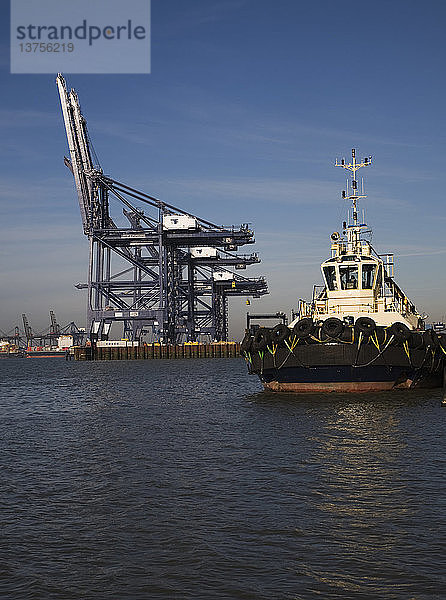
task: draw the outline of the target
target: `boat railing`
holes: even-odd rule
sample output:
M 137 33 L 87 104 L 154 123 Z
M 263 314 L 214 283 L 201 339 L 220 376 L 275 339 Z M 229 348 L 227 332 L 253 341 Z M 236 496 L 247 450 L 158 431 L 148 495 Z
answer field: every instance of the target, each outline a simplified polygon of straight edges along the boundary
M 387 278 L 385 282 L 386 283 L 384 299 L 384 311 L 395 311 L 404 314 L 416 314 L 417 312 L 414 304 L 391 278 Z
M 351 303 L 343 303 L 333 304 L 326 299 L 316 299 L 310 302 L 300 299 L 298 305 L 298 312 L 299 318 L 310 317 L 316 320 L 322 316 L 329 314 L 335 316 L 349 314 L 350 312 L 368 314 L 382 312 L 396 312 L 404 315 L 412 313 L 415 314 L 416 310 L 413 304 L 403 295 L 398 294 L 381 297 L 369 302 L 360 303 L 352 305 Z
M 377 312 L 377 311 L 373 304 L 367 303 L 369 304 L 357 304 L 353 305 L 349 304 L 343 304 L 331 305 L 328 309 L 318 311 L 322 313 L 339 314 L 348 314 L 349 312 L 360 313 L 373 313 Z
M 299 299 L 298 308 L 298 312 L 299 318 L 309 317 L 313 316 L 314 310 L 314 303 L 301 299 Z

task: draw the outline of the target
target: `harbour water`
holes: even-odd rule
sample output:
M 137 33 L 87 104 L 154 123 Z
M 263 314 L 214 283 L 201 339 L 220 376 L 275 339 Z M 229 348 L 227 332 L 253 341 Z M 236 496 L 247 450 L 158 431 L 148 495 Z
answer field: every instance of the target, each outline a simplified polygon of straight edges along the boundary
M 164 600 L 245 600 L 376 599 L 426 600 L 446 598 L 446 408 L 440 406 L 441 390 L 351 396 L 329 394 L 309 397 L 264 393 L 256 378 L 248 376 L 242 359 L 221 359 L 102 362 L 66 362 L 60 359 L 32 360 L 0 360 L 1 448 L 1 530 L 0 597 L 4 600 Z

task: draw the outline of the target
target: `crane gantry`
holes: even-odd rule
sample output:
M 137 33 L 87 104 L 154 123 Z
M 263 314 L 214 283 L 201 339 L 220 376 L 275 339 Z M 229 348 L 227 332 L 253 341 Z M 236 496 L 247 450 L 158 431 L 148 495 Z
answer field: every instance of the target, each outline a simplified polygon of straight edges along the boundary
M 68 91 L 63 76 L 59 73 L 57 80 L 69 150 L 70 159 L 65 157 L 65 163 L 73 175 L 78 198 L 83 230 L 89 241 L 89 258 L 88 281 L 75 287 L 87 290 L 87 330 L 92 341 L 108 339 L 113 322 L 122 322 L 124 336 L 131 340 L 139 340 L 143 334 L 150 333 L 153 340 L 168 343 L 197 340 L 207 336 L 212 340 L 225 341 L 228 337 L 228 298 L 232 296 L 260 296 L 269 292 L 264 277 L 249 278 L 233 272 L 260 261 L 258 254 L 236 254 L 237 248 L 255 242 L 254 233 L 248 224 L 227 227 L 219 226 L 104 175 L 95 156 L 77 94 L 74 90 Z M 110 200 L 118 201 L 128 224 L 122 227 L 110 213 Z

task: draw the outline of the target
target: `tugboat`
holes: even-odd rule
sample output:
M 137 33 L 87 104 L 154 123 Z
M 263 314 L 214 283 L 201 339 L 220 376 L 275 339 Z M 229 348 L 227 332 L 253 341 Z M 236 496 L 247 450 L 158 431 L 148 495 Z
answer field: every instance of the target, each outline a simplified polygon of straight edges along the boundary
M 336 160 L 335 165 L 350 172 L 351 183 L 341 197 L 352 202 L 347 221 L 343 223 L 342 234 L 335 232 L 331 234 L 331 256 L 321 264 L 324 286 L 314 285 L 312 302 L 300 300 L 298 312 L 288 326 L 284 321 L 271 328 L 251 325 L 249 321 L 241 347 L 250 374 L 258 375 L 265 389 L 280 392 L 363 392 L 389 390 L 397 388 L 438 387 L 442 385 L 446 354 L 446 334 L 439 334 L 433 329 L 425 329 L 424 316 L 420 315 L 415 306 L 394 280 L 393 254 L 377 255 L 368 238 L 371 231 L 358 217 L 358 200 L 365 198 L 363 182 L 359 191 L 357 171 L 372 164 L 372 156 L 357 162 L 354 148 L 351 161 Z

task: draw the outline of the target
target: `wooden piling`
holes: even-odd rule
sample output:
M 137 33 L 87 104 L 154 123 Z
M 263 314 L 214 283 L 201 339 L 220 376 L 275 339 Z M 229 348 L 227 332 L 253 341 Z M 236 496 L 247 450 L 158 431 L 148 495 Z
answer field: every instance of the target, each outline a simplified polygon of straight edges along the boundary
M 88 360 L 133 360 L 137 359 L 144 360 L 158 359 L 207 358 L 232 358 L 240 356 L 240 344 L 232 342 L 216 342 L 212 343 L 190 343 L 171 345 L 156 343 L 145 344 L 138 347 L 134 346 L 98 347 L 96 345 L 80 347 L 74 347 L 72 351 L 75 360 L 79 361 Z M 446 369 L 444 376 L 443 402 L 446 406 Z

